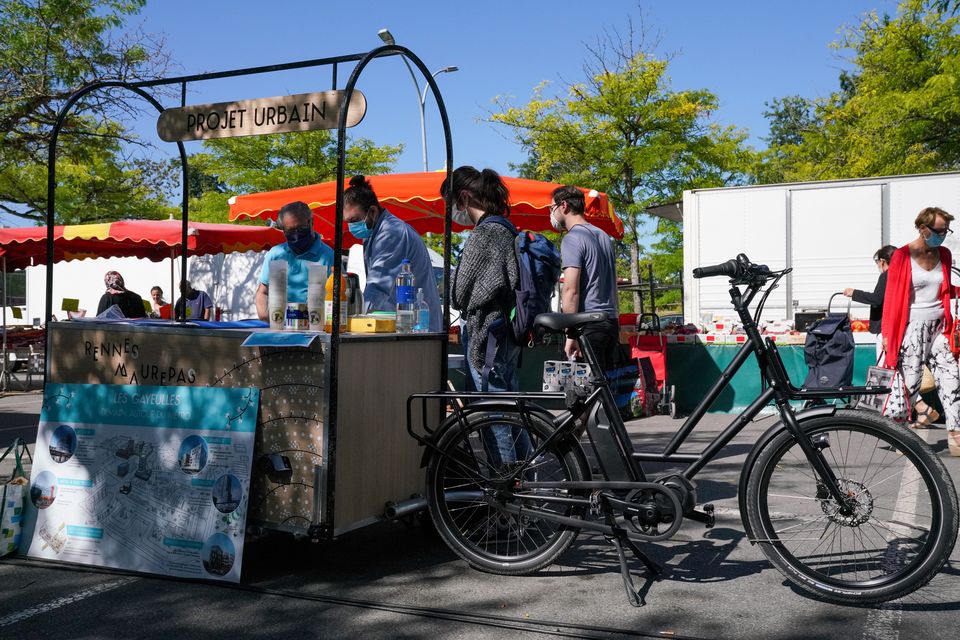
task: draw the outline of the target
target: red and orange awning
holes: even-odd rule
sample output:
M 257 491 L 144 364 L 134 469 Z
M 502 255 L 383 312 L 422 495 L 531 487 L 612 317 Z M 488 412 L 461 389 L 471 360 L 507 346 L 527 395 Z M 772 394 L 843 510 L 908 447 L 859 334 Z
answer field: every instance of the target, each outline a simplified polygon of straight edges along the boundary
M 178 220 L 130 220 L 99 224 L 55 226 L 54 231 L 54 262 L 107 257 L 135 257 L 158 261 L 171 258 L 171 249 L 179 248 L 182 238 L 182 223 Z M 187 248 L 189 255 L 199 255 L 251 251 L 262 251 L 286 240 L 278 229 L 239 225 L 189 222 Z M 0 257 L 6 258 L 6 268 L 12 270 L 47 263 L 47 227 L 42 227 L 0 229 Z
M 382 205 L 410 225 L 419 233 L 442 233 L 445 206 L 440 194 L 440 186 L 446 176 L 445 172 L 418 173 L 369 176 L 369 180 Z M 336 194 L 336 181 L 329 181 L 318 184 L 281 190 L 237 196 L 230 200 L 230 220 L 245 218 L 276 218 L 278 210 L 286 203 L 300 201 L 307 203 L 314 213 L 315 227 L 329 244 L 333 244 Z M 502 177 L 510 193 L 511 219 L 518 228 L 536 231 L 550 230 L 549 209 L 552 193 L 560 184 L 518 178 Z M 623 238 L 623 224 L 614 212 L 605 194 L 582 188 L 585 196 L 585 214 L 588 221 L 616 238 Z M 358 242 L 352 235 L 344 233 L 344 248 Z M 454 224 L 454 231 L 460 231 L 464 228 Z

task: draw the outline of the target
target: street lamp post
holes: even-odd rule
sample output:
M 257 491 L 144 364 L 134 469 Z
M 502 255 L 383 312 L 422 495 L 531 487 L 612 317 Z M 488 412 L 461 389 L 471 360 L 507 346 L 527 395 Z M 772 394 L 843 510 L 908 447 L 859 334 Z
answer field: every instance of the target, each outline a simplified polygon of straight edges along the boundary
M 405 57 L 401 57 L 409 72 L 412 80 L 415 86 L 419 103 L 421 132 L 421 138 L 423 169 L 424 173 L 428 171 L 428 162 L 425 123 L 425 106 L 426 94 L 430 84 L 426 83 L 422 91 L 421 90 L 417 77 L 409 63 Z M 377 34 L 383 42 L 388 45 L 395 45 L 395 40 L 388 29 L 381 29 Z M 451 73 L 459 70 L 458 66 L 447 66 L 435 71 L 430 75 L 434 78 L 442 73 Z

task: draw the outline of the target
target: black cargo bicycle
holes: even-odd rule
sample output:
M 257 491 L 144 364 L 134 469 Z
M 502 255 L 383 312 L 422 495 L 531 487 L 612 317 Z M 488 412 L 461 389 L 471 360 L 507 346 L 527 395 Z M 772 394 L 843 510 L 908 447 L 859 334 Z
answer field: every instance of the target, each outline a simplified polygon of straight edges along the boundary
M 748 337 L 736 356 L 662 452 L 635 451 L 603 375 L 592 375 L 593 390 L 584 396 L 570 393 L 430 393 L 411 396 L 407 409 L 408 432 L 426 446 L 427 503 L 435 526 L 449 547 L 476 568 L 503 575 L 530 574 L 552 563 L 569 547 L 580 529 L 601 532 L 617 548 L 626 591 L 633 605 L 641 604 L 627 567 L 624 549 L 629 547 L 655 576 L 661 569 L 643 553 L 636 543 L 662 541 L 676 534 L 685 518 L 714 526 L 713 505 L 697 506 L 694 478 L 768 403 L 774 403 L 780 418 L 752 447 L 739 478 L 739 510 L 748 537 L 793 584 L 817 597 L 841 604 L 867 604 L 897 599 L 925 585 L 948 560 L 958 533 L 957 493 L 941 461 L 914 432 L 874 413 L 829 404 L 797 411 L 789 401 L 827 400 L 890 392 L 875 386 L 807 390 L 793 387 L 773 341 L 763 339 L 756 324 L 767 297 L 788 270 L 776 271 L 751 263 L 742 253 L 736 260 L 694 270 L 694 277 L 727 276 L 731 282 L 730 296 Z M 765 386 L 760 395 L 699 454 L 677 453 L 703 415 L 751 354 L 756 357 Z M 579 339 L 582 327 L 604 315 L 584 314 L 543 314 L 535 320 L 541 328 Z M 412 428 L 412 405 L 439 399 L 451 409 L 435 430 L 423 419 L 423 434 Z M 646 477 L 641 462 L 661 462 L 686 465 L 681 471 L 654 478 Z M 597 360 L 588 342 L 580 340 L 580 349 L 595 372 Z M 566 401 L 566 410 L 556 415 L 541 405 L 545 401 Z M 584 422 L 592 456 L 588 459 L 578 437 Z M 764 290 L 753 317 L 748 306 Z M 599 468 L 601 478 L 593 479 L 591 466 Z

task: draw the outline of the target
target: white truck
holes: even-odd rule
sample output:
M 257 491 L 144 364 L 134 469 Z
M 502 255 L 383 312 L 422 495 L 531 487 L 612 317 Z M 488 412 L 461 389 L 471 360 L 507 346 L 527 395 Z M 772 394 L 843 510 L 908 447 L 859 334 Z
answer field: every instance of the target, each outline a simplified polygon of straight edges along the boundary
M 923 207 L 938 206 L 960 218 L 960 172 L 694 190 L 683 192 L 684 275 L 684 314 L 687 322 L 700 322 L 711 316 L 731 316 L 727 281 L 722 278 L 695 280 L 691 274 L 693 267 L 721 263 L 743 252 L 754 262 L 767 264 L 772 270 L 791 266 L 793 270 L 769 296 L 763 319 L 793 321 L 796 311 L 825 309 L 831 295 L 849 287 L 872 291 L 879 274 L 871 256 L 883 245 L 902 246 L 918 236 L 913 221 Z M 952 252 L 956 263 L 960 247 L 960 234 L 951 234 L 944 243 Z M 869 310 L 863 305 L 853 304 L 851 316 L 866 319 Z M 838 311 L 839 298 L 833 305 Z M 845 310 L 847 298 L 841 300 Z

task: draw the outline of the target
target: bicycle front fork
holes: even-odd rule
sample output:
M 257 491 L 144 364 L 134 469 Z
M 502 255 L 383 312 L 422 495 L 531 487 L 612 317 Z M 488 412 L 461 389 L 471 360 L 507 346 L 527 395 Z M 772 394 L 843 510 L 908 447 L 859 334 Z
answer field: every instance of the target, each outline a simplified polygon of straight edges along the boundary
M 819 441 L 815 438 L 809 437 L 803 430 L 792 408 L 786 399 L 778 399 L 776 403 L 780 414 L 786 428 L 794 437 L 817 476 L 823 483 L 827 492 L 836 500 L 838 505 L 845 505 L 853 499 L 842 491 L 839 485 L 837 477 L 821 452 L 830 444 L 826 441 Z

